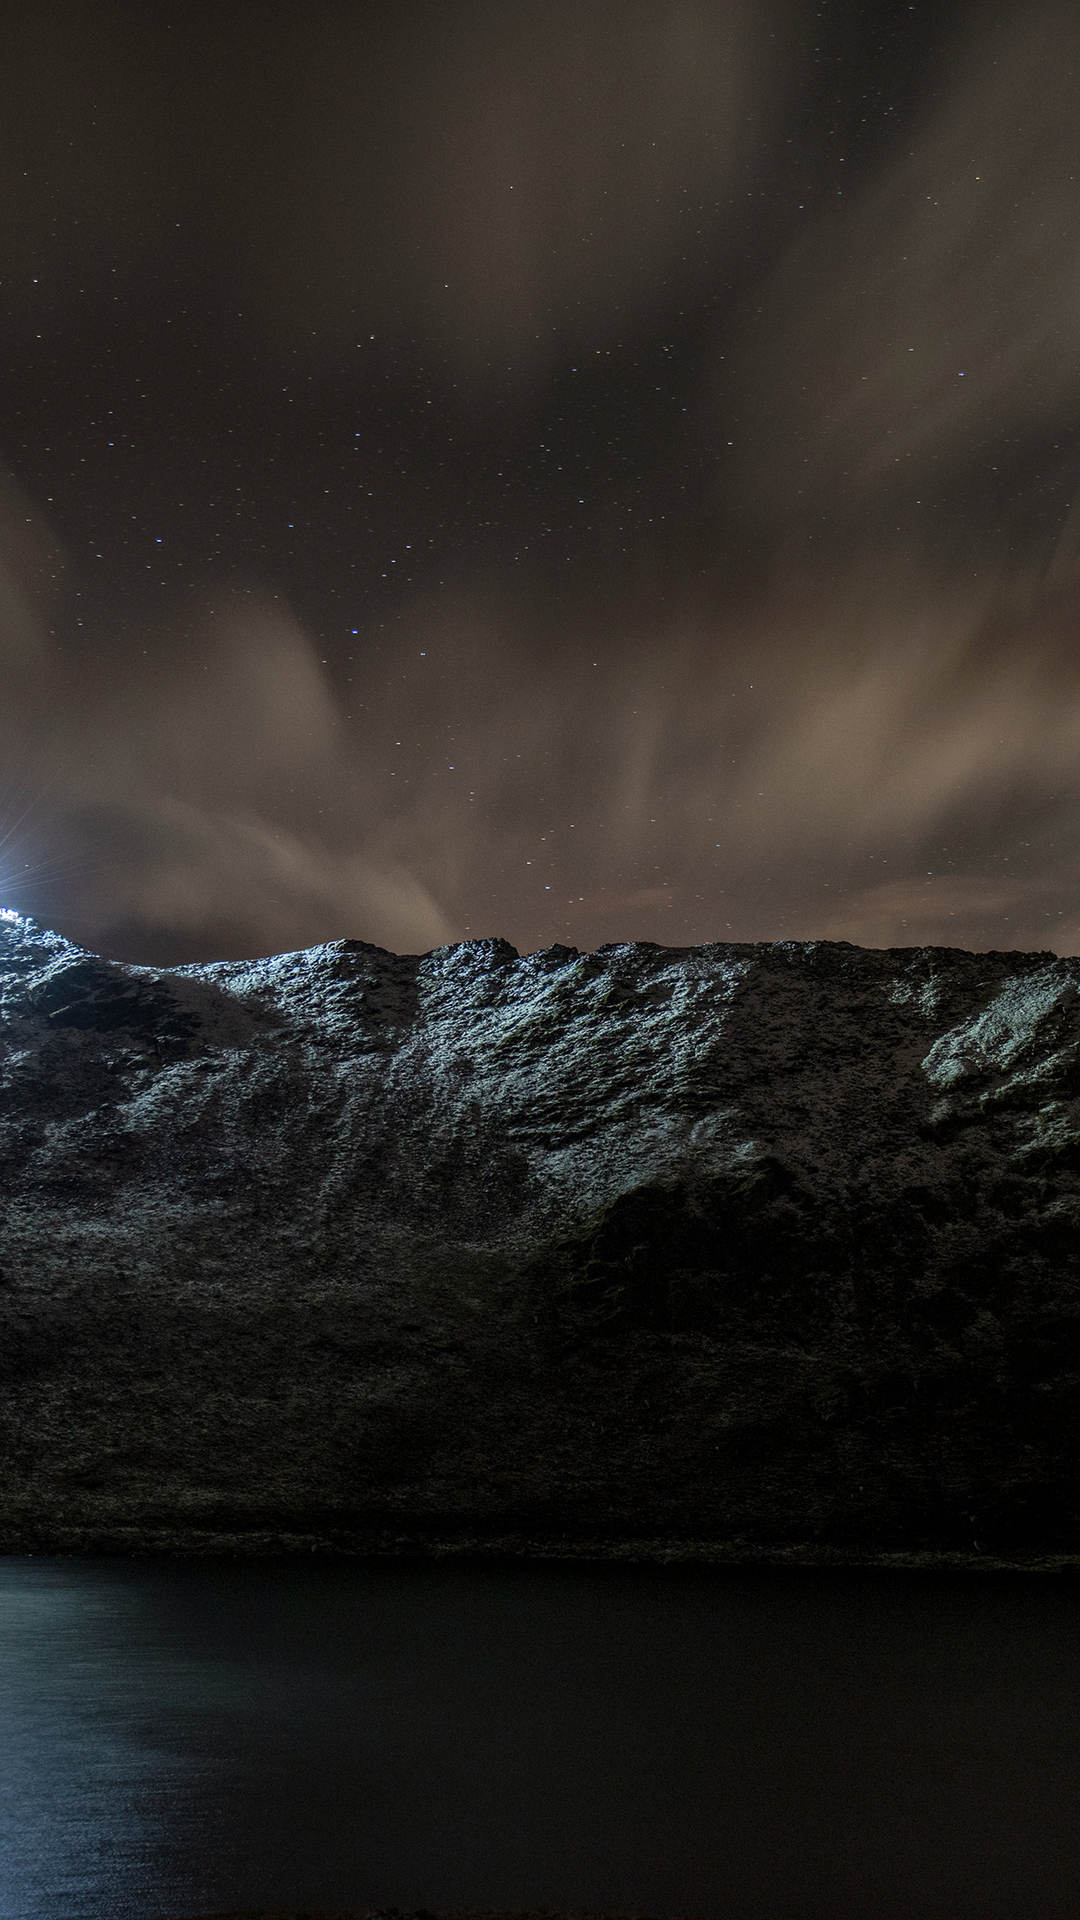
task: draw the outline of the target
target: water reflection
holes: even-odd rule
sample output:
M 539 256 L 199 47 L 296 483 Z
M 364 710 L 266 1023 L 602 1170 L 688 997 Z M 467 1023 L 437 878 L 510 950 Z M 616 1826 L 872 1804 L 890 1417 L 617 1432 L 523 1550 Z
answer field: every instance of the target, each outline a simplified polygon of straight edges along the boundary
M 280 1562 L 38 1559 L 0 1559 L 0 1920 L 140 1920 L 248 1907 L 585 1908 L 743 1920 L 1074 1919 L 1080 1908 L 1080 1588 L 1069 1577 L 760 1572 Z

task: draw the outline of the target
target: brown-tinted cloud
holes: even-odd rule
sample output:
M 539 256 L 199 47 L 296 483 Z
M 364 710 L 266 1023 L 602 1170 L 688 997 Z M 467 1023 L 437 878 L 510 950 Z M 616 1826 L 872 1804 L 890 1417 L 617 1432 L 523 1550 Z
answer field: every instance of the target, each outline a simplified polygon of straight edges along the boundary
M 851 578 L 842 596 L 810 582 L 726 623 L 708 615 L 624 635 L 618 655 L 586 629 L 538 638 L 509 599 L 415 603 L 396 645 L 345 687 L 280 600 L 241 590 L 110 656 L 106 670 L 68 659 L 49 642 L 40 598 L 27 671 L 29 589 L 13 589 L 8 656 L 24 668 L 4 680 L 7 735 L 23 745 L 23 780 L 47 796 L 44 856 L 63 851 L 68 865 L 33 898 L 10 897 L 93 944 L 144 958 L 278 950 L 346 934 L 411 952 L 470 934 L 502 933 L 525 951 L 558 939 L 584 947 L 614 939 L 849 938 L 865 944 L 1080 947 L 1075 861 L 1080 845 L 1080 673 L 1070 643 L 1077 602 L 1058 598 L 1015 617 L 992 589 L 968 597 L 912 579 Z M 47 686 L 54 719 L 40 728 L 41 688 Z
M 256 33 L 248 9 L 189 9 L 174 22 L 152 9 L 114 3 L 89 13 L 48 0 L 20 20 L 18 58 L 0 79 L 0 153 L 6 185 L 0 227 L 9 292 L 28 311 L 71 309 L 84 325 L 110 326 L 118 299 L 129 316 L 160 301 L 159 276 L 167 272 L 179 289 L 243 312 L 266 357 L 288 368 L 333 368 L 385 330 L 446 353 L 461 377 L 502 388 L 509 354 L 519 381 L 546 371 L 555 353 L 600 329 L 647 324 L 666 279 L 678 274 L 689 236 L 706 225 L 725 231 L 729 195 L 774 123 L 786 84 L 777 5 L 738 0 L 553 0 L 509 9 L 497 0 L 367 7 L 264 5 Z
M 78 656 L 59 648 L 50 629 L 60 564 L 43 522 L 11 486 L 0 554 L 0 714 L 8 742 L 6 786 L 0 796 L 0 879 L 6 904 L 64 924 L 82 940 L 148 957 L 184 950 L 271 951 L 338 936 L 344 926 L 389 947 L 421 949 L 453 936 L 453 925 L 413 872 L 371 850 L 378 815 L 370 780 L 312 642 L 270 593 L 243 589 L 185 609 L 171 628 L 143 630 L 131 644 Z
M 818 197 L 821 206 L 748 300 L 742 345 L 717 368 L 717 378 L 743 380 L 756 400 L 756 420 L 733 456 L 733 493 L 752 496 L 757 512 L 806 538 L 827 510 L 868 519 L 880 538 L 896 532 L 898 512 L 911 536 L 933 543 L 935 517 L 956 512 L 955 492 L 976 465 L 988 500 L 1013 446 L 1038 434 L 1053 450 L 1054 428 L 1076 422 L 1080 381 L 1080 268 L 1080 121 L 1076 109 L 1076 75 L 1080 70 L 1080 21 L 1072 7 L 1044 3 L 971 14 L 903 148 L 867 178 L 846 180 L 838 153 L 832 175 L 843 184 Z
M 1080 524 L 1059 484 L 1038 541 L 1006 540 L 971 488 L 1011 458 L 997 448 L 1045 441 L 1076 406 L 1080 150 L 1072 106 L 1080 30 L 1068 9 L 1039 4 L 1007 15 L 974 14 L 904 150 L 839 192 L 746 296 L 741 332 L 715 344 L 741 423 L 730 437 L 703 407 L 717 549 L 741 529 L 758 571 L 737 605 L 708 565 L 619 613 L 583 592 L 532 599 L 492 568 L 488 586 L 447 548 L 446 590 L 396 602 L 396 623 L 366 633 L 348 673 L 266 579 L 196 582 L 168 615 L 78 641 L 57 593 L 65 569 L 46 521 L 16 488 L 0 501 L 0 707 L 10 745 L 10 900 L 111 951 L 155 959 L 265 951 L 348 934 L 410 951 L 469 934 L 503 933 L 525 951 L 553 940 L 825 938 L 1080 950 L 1080 678 L 1075 657 Z M 578 7 L 483 6 L 387 12 L 388 33 L 364 40 L 351 9 L 326 9 L 314 53 L 284 11 L 247 71 L 230 10 L 212 27 L 217 63 L 171 82 L 150 26 L 111 56 L 98 119 L 85 109 L 80 31 L 42 63 L 58 111 L 71 95 L 73 148 L 46 159 L 62 217 L 36 244 L 56 298 L 77 286 L 76 228 L 152 252 L 171 197 L 204 215 L 210 268 L 254 302 L 262 351 L 338 368 L 358 316 L 440 342 L 460 378 L 502 380 L 500 354 L 515 359 L 514 407 L 526 409 L 559 341 L 641 325 L 680 264 L 685 207 L 723 231 L 737 168 L 759 165 L 789 76 L 758 9 L 683 1 Z M 6 232 L 16 261 L 42 205 L 32 184 L 8 200 Z M 709 524 L 691 542 L 709 562 Z
M 543 9 L 465 8 L 451 56 L 429 75 L 430 109 L 408 182 L 411 224 L 444 313 L 447 338 L 458 361 L 472 374 L 508 353 L 541 371 L 576 337 L 587 341 L 648 322 L 686 252 L 688 235 L 705 224 L 725 233 L 728 190 L 774 125 L 784 78 L 769 23 L 777 9 L 715 0 L 599 0 L 587 7 L 558 0 Z
M 626 636 L 617 658 L 584 630 L 544 655 L 515 634 L 514 607 L 477 606 L 452 629 L 417 611 L 412 640 L 369 694 L 372 736 L 392 739 L 398 700 L 415 721 L 397 760 L 396 779 L 412 781 L 381 825 L 384 844 L 430 879 L 461 929 L 503 933 L 525 948 L 559 938 L 584 946 L 632 936 L 677 943 L 718 938 L 843 937 L 867 944 L 1046 945 L 1069 951 L 1077 939 L 1074 863 L 1080 839 L 1080 677 L 1067 640 L 1076 602 L 1013 617 L 990 587 L 977 599 L 923 580 L 851 579 L 842 598 L 811 583 L 729 623 L 702 617 Z M 415 682 L 430 674 L 433 691 L 420 698 Z M 446 764 L 433 772 L 443 738 Z

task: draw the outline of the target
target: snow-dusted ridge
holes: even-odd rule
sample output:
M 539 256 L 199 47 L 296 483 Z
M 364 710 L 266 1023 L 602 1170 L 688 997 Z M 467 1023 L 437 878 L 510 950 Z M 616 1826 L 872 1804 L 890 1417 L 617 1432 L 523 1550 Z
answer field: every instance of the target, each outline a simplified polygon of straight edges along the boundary
M 14 915 L 0 918 L 0 1549 L 8 1551 L 217 1551 L 476 1552 L 899 1564 L 1080 1566 L 1080 961 L 1039 954 L 857 949 L 841 942 L 554 948 L 524 957 L 493 939 L 402 957 L 353 940 L 251 962 L 158 969 L 106 962 Z

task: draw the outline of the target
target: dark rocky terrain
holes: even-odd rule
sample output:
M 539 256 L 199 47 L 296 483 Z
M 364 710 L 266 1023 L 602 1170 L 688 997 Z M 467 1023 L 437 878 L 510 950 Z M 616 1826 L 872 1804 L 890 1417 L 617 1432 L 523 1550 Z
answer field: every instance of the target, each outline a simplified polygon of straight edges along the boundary
M 0 920 L 0 1380 L 0 1549 L 10 1552 L 473 1552 L 892 1564 L 1080 1566 L 1080 961 L 1050 955 L 801 943 L 545 950 L 523 958 L 495 939 L 404 958 L 348 940 L 259 962 L 158 970 L 108 963 L 21 919 Z

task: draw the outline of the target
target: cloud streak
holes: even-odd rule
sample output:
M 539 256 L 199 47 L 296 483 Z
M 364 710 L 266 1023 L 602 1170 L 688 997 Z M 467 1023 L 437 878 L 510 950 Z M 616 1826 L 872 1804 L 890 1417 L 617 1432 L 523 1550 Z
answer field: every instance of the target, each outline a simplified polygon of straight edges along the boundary
M 1074 872 L 1080 845 L 1080 668 L 1072 647 L 1077 597 L 1057 588 L 1019 617 L 1009 602 L 1010 576 L 965 596 L 922 577 L 851 573 L 842 591 L 808 577 L 737 617 L 684 613 L 664 629 L 628 622 L 616 650 L 606 634 L 536 632 L 535 617 L 504 595 L 414 602 L 397 639 L 345 686 L 280 599 L 252 588 L 221 594 L 98 662 L 68 658 L 47 636 L 54 545 L 38 519 L 6 536 L 4 724 L 23 787 L 48 795 L 47 830 L 34 838 L 33 860 L 68 864 L 27 906 L 108 952 L 193 958 L 276 950 L 348 934 L 412 952 L 468 935 L 501 933 L 525 951 L 558 939 L 584 947 L 626 937 L 684 944 L 719 938 L 843 937 L 869 944 L 1033 945 L 1080 951 Z
M 756 430 L 742 436 L 731 488 L 751 495 L 759 513 L 787 522 L 819 519 L 824 504 L 846 517 L 902 507 L 916 528 L 948 508 L 941 494 L 978 467 L 988 510 L 995 495 L 994 473 L 1006 474 L 1038 436 L 1061 454 L 1061 425 L 1076 421 L 1080 346 L 1075 320 L 1080 289 L 1080 134 L 1073 75 L 1080 67 L 1080 22 L 1071 8 L 1046 1 L 1004 15 L 977 15 L 946 64 L 936 94 L 902 150 L 875 171 L 820 196 L 821 206 L 748 299 L 741 347 L 715 375 L 744 381 L 758 401 Z

